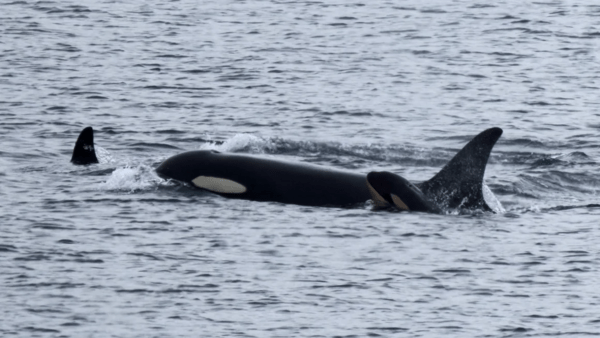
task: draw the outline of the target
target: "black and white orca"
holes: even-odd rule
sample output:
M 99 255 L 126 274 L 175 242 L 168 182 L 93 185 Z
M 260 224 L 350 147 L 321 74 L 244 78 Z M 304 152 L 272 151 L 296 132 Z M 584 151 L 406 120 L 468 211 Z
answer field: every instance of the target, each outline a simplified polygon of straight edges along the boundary
M 351 206 L 371 200 L 377 208 L 395 207 L 401 210 L 443 213 L 449 209 L 494 211 L 485 201 L 483 190 L 483 178 L 487 162 L 493 147 L 502 134 L 502 128 L 490 128 L 477 135 L 461 150 L 432 178 L 424 182 L 413 184 L 401 176 L 388 172 L 371 172 L 366 175 L 331 169 L 325 167 L 286 162 L 247 155 L 223 153 L 212 150 L 189 151 L 170 157 L 156 168 L 156 173 L 162 178 L 183 182 L 197 188 L 230 198 L 276 202 L 309 206 Z M 82 131 L 76 144 L 71 162 L 75 164 L 87 164 L 98 163 L 93 146 L 93 131 L 90 126 Z

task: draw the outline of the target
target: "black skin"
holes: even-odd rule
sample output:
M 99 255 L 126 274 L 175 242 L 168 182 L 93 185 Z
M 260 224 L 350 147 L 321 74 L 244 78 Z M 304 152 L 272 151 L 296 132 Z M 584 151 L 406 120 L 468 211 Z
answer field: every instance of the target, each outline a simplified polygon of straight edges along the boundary
M 279 161 L 252 156 L 236 154 L 227 154 L 209 150 L 188 152 L 173 156 L 162 163 L 156 170 L 157 174 L 162 178 L 173 179 L 194 185 L 192 180 L 199 176 L 206 176 L 224 178 L 234 181 L 246 187 L 246 192 L 239 194 L 218 194 L 227 197 L 263 201 L 270 201 L 310 206 L 350 206 L 365 202 L 371 198 L 365 183 L 365 176 L 347 172 L 330 170 L 324 167 Z

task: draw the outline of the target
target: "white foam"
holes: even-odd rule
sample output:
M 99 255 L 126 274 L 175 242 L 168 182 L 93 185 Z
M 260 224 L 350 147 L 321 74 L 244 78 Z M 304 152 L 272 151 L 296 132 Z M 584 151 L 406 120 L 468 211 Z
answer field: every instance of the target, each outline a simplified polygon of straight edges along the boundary
M 133 192 L 140 190 L 146 190 L 156 186 L 156 182 L 157 180 L 151 168 L 145 165 L 140 165 L 136 167 L 131 167 L 127 166 L 123 168 L 118 168 L 113 171 L 105 183 L 101 183 L 99 188 L 102 190 L 117 190 Z
M 249 134 L 236 134 L 221 144 L 211 143 L 206 143 L 201 146 L 201 150 L 208 150 L 213 149 L 218 151 L 227 152 L 233 152 L 249 148 L 253 152 L 261 153 L 265 151 L 265 150 L 272 149 L 275 147 L 271 140 L 266 139 Z

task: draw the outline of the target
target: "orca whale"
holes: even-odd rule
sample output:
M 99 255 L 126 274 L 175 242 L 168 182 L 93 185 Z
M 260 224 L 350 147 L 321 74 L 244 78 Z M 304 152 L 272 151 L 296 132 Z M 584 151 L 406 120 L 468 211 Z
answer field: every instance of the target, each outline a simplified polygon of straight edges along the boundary
M 371 172 L 366 177 L 367 185 L 376 209 L 387 208 L 390 206 L 394 206 L 400 210 L 409 211 L 418 211 L 438 213 L 442 213 L 442 210 L 428 198 L 423 193 L 420 189 L 401 176 L 388 172 Z
M 424 182 L 414 184 L 402 177 L 391 172 L 371 172 L 366 175 L 331 169 L 320 166 L 294 163 L 240 154 L 223 153 L 213 150 L 190 151 L 175 155 L 167 159 L 156 168 L 156 172 L 160 178 L 175 180 L 225 197 L 258 201 L 268 201 L 309 206 L 336 206 L 340 207 L 356 205 L 372 200 L 376 208 L 385 208 L 394 207 L 400 210 L 442 213 L 449 209 L 493 211 L 483 197 L 483 178 L 486 165 L 493 147 L 502 134 L 502 129 L 496 127 L 485 130 L 476 136 L 466 145 L 432 178 Z M 75 164 L 90 164 L 98 162 L 93 151 L 93 129 L 87 126 L 82 132 L 76 144 L 71 162 Z

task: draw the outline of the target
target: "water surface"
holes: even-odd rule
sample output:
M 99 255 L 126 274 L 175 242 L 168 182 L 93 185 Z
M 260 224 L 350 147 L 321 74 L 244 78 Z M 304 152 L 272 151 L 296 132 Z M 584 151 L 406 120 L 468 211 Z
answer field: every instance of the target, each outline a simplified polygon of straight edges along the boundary
M 599 336 L 599 229 L 599 86 L 600 6 L 584 1 L 517 2 L 435 1 L 428 2 L 202 1 L 124 3 L 117 1 L 17 1 L 0 3 L 0 202 L 1 336 L 46 337 L 445 337 Z M 226 199 L 160 180 L 152 171 L 163 159 L 186 150 L 213 149 L 315 164 L 365 174 L 373 170 L 388 170 L 417 182 L 431 178 L 472 136 L 494 125 L 505 129 L 492 154 L 484 180 L 506 209 L 502 214 L 443 215 L 373 212 L 368 204 L 354 208 L 318 208 Z M 78 131 L 89 125 L 94 126 L 101 164 L 81 167 L 68 163 Z

